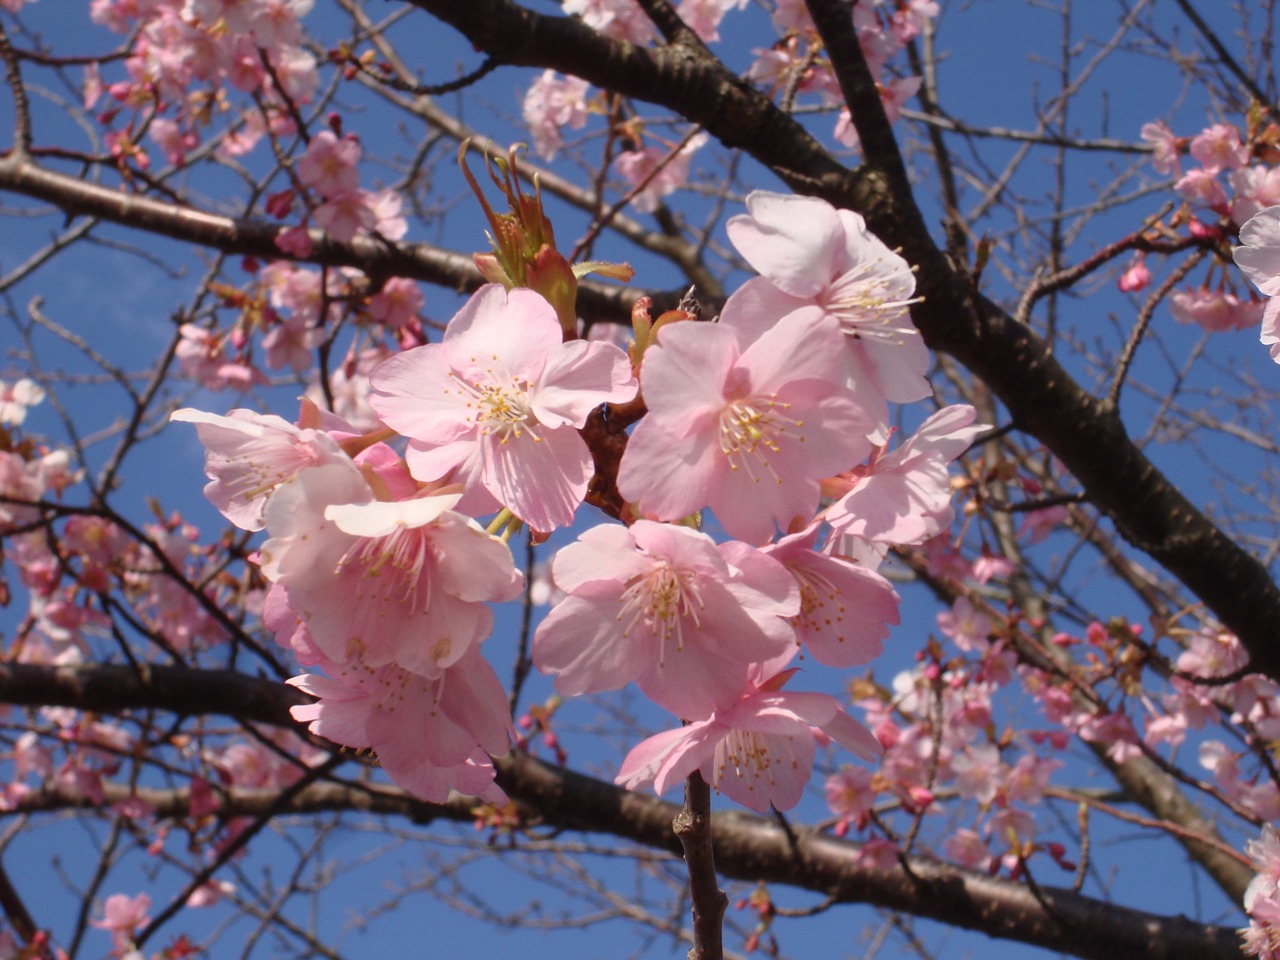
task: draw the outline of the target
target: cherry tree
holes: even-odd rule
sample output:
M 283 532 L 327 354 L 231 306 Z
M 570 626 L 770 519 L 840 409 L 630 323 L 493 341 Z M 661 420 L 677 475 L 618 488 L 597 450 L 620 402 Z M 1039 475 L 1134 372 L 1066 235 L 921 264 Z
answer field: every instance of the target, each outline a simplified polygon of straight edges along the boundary
M 1273 382 L 1280 346 L 1280 110 L 1273 67 L 1274 4 L 1174 0 L 1010 5 L 956 0 L 566 0 L 555 3 L 325 0 L 0 0 L 0 53 L 6 81 L 0 383 L 0 957 L 347 956 L 418 948 L 425 914 L 436 949 L 472 948 L 485 924 L 562 940 L 636 954 L 941 954 L 971 936 L 1086 958 L 1280 956 L 1280 591 L 1273 574 L 1280 534 Z

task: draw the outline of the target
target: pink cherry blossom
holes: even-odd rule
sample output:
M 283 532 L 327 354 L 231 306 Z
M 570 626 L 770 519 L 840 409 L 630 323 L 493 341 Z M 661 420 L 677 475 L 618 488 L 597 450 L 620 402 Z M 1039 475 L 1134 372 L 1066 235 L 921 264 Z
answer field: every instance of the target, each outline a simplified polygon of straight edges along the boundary
M 311 674 L 292 678 L 288 683 L 318 698 L 316 703 L 291 708 L 294 719 L 308 724 L 310 732 L 348 747 L 373 749 L 391 780 L 418 796 L 432 802 L 444 802 L 451 789 L 498 802 L 504 795 L 493 783 L 493 767 L 488 757 L 506 754 L 511 726 L 505 690 L 488 662 L 474 648 L 431 680 L 390 663 L 377 668 L 350 666 L 334 678 Z
M 25 420 L 28 408 L 40 403 L 45 397 L 45 389 L 30 378 L 22 378 L 13 383 L 0 380 L 0 423 L 19 427 Z
M 329 238 L 339 242 L 348 242 L 359 232 L 372 230 L 376 225 L 377 221 L 373 211 L 368 203 L 369 195 L 363 191 L 355 190 L 335 195 L 313 211 L 312 220 L 315 226 L 323 230 Z
M 1003 578 L 1012 575 L 1016 568 L 1012 561 L 1002 555 L 992 553 L 984 549 L 982 554 L 974 560 L 971 569 L 971 575 L 978 584 L 985 584 L 997 577 Z
M 407 278 L 391 278 L 384 284 L 382 289 L 371 298 L 369 305 L 369 316 L 390 328 L 397 329 L 412 323 L 423 306 L 425 299 L 417 282 Z
M 235 525 L 246 530 L 262 530 L 264 509 L 272 493 L 280 484 L 290 481 L 302 470 L 324 464 L 350 464 L 350 459 L 325 432 L 300 428 L 274 415 L 262 415 L 246 409 L 235 409 L 225 417 L 185 407 L 174 412 L 170 421 L 194 423 L 201 442 L 206 447 L 205 470 L 210 480 L 204 491 L 207 498 Z
M 697 770 L 720 793 L 758 813 L 766 813 L 771 806 L 781 811 L 797 805 L 811 776 L 816 751 L 815 730 L 864 759 L 872 760 L 883 752 L 878 742 L 863 726 L 843 712 L 835 698 L 824 694 L 781 691 L 787 674 L 762 679 L 756 671 L 736 702 L 705 719 L 651 737 L 632 749 L 624 760 L 615 782 L 633 790 L 652 785 L 657 794 L 663 794 Z
M 586 24 L 610 37 L 627 40 L 642 47 L 655 37 L 655 26 L 635 0 L 563 0 L 563 10 L 566 15 L 579 15 Z
M 819 502 L 819 481 L 861 459 L 870 447 L 865 435 L 872 425 L 863 410 L 841 386 L 841 336 L 836 322 L 828 317 L 788 316 L 744 349 L 727 324 L 679 323 L 662 327 L 657 342 L 646 351 L 640 379 L 649 414 L 637 425 L 621 461 L 617 488 L 645 514 L 672 521 L 709 505 L 728 535 L 757 544 L 771 539 L 775 522 L 786 528 L 794 518 L 810 519 Z
M 152 902 L 149 894 L 141 893 L 134 897 L 123 894 L 113 894 L 106 898 L 103 918 L 90 921 L 93 926 L 110 931 L 115 952 L 122 952 L 131 948 L 134 931 L 150 922 L 149 910 Z
M 311 11 L 315 0 L 259 0 L 251 16 L 250 29 L 254 39 L 259 45 L 267 48 L 300 44 L 303 38 L 299 19 Z
M 986 843 L 979 834 L 969 828 L 960 828 L 953 832 L 943 843 L 943 848 L 948 858 L 959 866 L 975 870 L 987 871 L 993 863 L 994 859 Z
M 915 96 L 923 82 L 923 78 L 918 75 L 894 79 L 887 84 L 877 85 L 886 117 L 890 122 L 894 122 L 899 118 L 902 108 L 911 97 Z M 849 111 L 847 107 L 840 110 L 832 136 L 839 142 L 847 147 L 854 148 L 859 147 L 859 139 Z
M 928 19 L 939 17 L 940 9 L 936 0 L 908 0 L 904 5 L 900 4 L 899 9 L 894 12 L 892 19 L 894 33 L 899 43 L 906 44 L 922 32 Z
M 686 183 L 693 154 L 707 142 L 708 136 L 704 133 L 699 133 L 692 138 L 671 158 L 671 147 L 664 145 L 652 145 L 639 150 L 626 151 L 618 155 L 615 164 L 617 170 L 631 186 L 645 185 L 631 202 L 638 211 L 651 212 L 655 210 L 661 198 L 674 192 Z
M 985 650 L 993 627 L 991 620 L 987 615 L 976 609 L 966 597 L 958 596 L 953 602 L 951 610 L 939 613 L 936 618 L 940 631 L 953 640 L 958 648 L 964 651 Z
M 1129 266 L 1122 274 L 1117 282 L 1118 289 L 1123 292 L 1137 292 L 1143 290 L 1150 282 L 1150 273 L 1145 264 L 1145 254 L 1141 251 L 1136 251 Z
M 457 470 L 465 483 L 482 487 L 537 531 L 548 531 L 570 524 L 592 473 L 591 455 L 577 430 L 600 403 L 623 403 L 633 398 L 637 389 L 626 354 L 612 344 L 577 340 L 565 344 L 554 309 L 534 291 L 489 285 L 481 288 L 449 323 L 442 343 L 422 346 L 390 358 L 373 372 L 371 404 L 386 423 L 410 439 L 406 460 L 417 478 L 431 481 Z
M 834 832 L 839 836 L 846 835 L 851 824 L 863 826 L 874 805 L 877 793 L 873 785 L 873 773 L 863 768 L 848 768 L 827 778 L 824 785 L 824 791 L 829 809 L 839 819 Z
M 1203 169 L 1194 169 L 1183 175 L 1174 185 L 1175 192 L 1184 199 L 1190 202 L 1207 207 L 1216 212 L 1225 213 L 1230 211 L 1226 193 L 1222 185 L 1216 178 L 1215 174 Z
M 1224 124 L 1217 124 L 1205 129 L 1190 142 L 1189 153 L 1210 173 L 1217 173 L 1223 170 L 1234 169 L 1244 166 L 1249 160 L 1249 149 L 1241 143 L 1239 134 L 1235 127 Z
M 743 9 L 746 5 L 747 0 L 681 0 L 677 8 L 677 12 L 687 25 L 706 43 L 713 43 L 720 40 L 718 28 L 726 13 L 733 8 Z
M 351 137 L 338 138 L 332 131 L 324 130 L 312 137 L 305 153 L 296 163 L 296 170 L 303 183 L 315 190 L 324 198 L 329 199 L 357 190 L 359 183 L 358 164 L 361 154 L 360 142 Z
M 1153 147 L 1152 163 L 1157 172 L 1166 175 L 1178 173 L 1180 149 L 1178 141 L 1168 126 L 1162 121 L 1154 121 L 1143 125 L 1140 132 L 1141 139 Z
M 1262 165 L 1256 165 L 1252 167 L 1232 171 L 1228 179 L 1231 187 L 1235 194 L 1231 204 L 1231 215 L 1234 222 L 1241 225 L 1266 208 L 1280 204 L 1280 167 L 1269 167 Z
M 837 534 L 876 542 L 896 544 L 920 543 L 936 535 L 950 524 L 953 515 L 948 464 L 962 453 L 985 426 L 973 423 L 977 412 L 968 405 L 952 405 L 930 416 L 916 433 L 893 452 L 879 457 L 864 471 L 854 471 L 845 493 L 827 510 L 826 519 Z
M 263 576 L 286 589 L 288 604 L 307 627 L 313 641 L 328 659 L 345 666 L 356 662 L 372 670 L 392 662 L 423 677 L 437 677 L 490 632 L 493 616 L 487 602 L 514 599 L 524 583 L 505 544 L 450 508 L 457 503 L 458 495 L 422 497 L 402 502 L 377 502 L 360 474 L 333 464 L 305 470 L 274 494 L 263 515 L 272 537 L 260 549 Z
M 402 215 L 403 199 L 398 191 L 389 188 L 370 193 L 364 192 L 363 201 L 372 213 L 375 221 L 371 229 L 387 240 L 401 240 L 408 231 L 408 220 Z
M 555 674 L 556 690 L 568 696 L 617 689 L 634 680 L 653 701 L 686 719 L 700 719 L 733 703 L 742 691 L 750 663 L 789 656 L 795 642 L 791 628 L 782 618 L 794 616 L 799 608 L 799 590 L 782 564 L 741 543 L 727 553 L 704 534 L 684 527 L 641 520 L 629 528 L 609 525 L 595 527 L 558 552 L 553 563 L 554 584 L 568 595 L 550 611 L 535 633 L 532 658 L 542 672 Z
M 261 344 L 265 353 L 267 369 L 289 368 L 296 373 L 302 373 L 311 367 L 315 350 L 325 341 L 326 333 L 323 327 L 311 325 L 301 316 L 293 315 L 283 319 L 273 325 L 262 339 Z
M 576 77 L 562 77 L 553 70 L 547 70 L 532 83 L 525 95 L 522 108 L 523 119 L 533 138 L 535 151 L 544 159 L 553 160 L 562 143 L 560 132 L 562 128 L 579 129 L 585 126 L 588 116 L 586 97 L 590 84 Z
M 1239 234 L 1241 245 L 1233 248 L 1233 258 L 1236 264 L 1264 295 L 1272 297 L 1280 294 L 1280 206 L 1272 206 L 1261 211 L 1249 219 L 1241 228 Z
M 1231 293 L 1206 289 L 1177 291 L 1170 299 L 1170 308 L 1175 320 L 1185 324 L 1196 323 L 1208 332 L 1222 332 L 1240 329 L 1258 324 L 1262 319 L 1266 304 L 1259 300 L 1241 300 Z
M 1042 543 L 1057 527 L 1070 522 L 1070 513 L 1065 505 L 1059 504 L 1027 512 L 1019 526 L 1018 533 L 1019 537 L 1026 537 L 1030 544 Z
M 819 662 L 834 667 L 843 668 L 869 662 L 882 652 L 882 640 L 889 635 L 889 626 L 899 622 L 898 596 L 888 581 L 873 571 L 811 549 L 820 529 L 815 522 L 808 530 L 782 538 L 777 544 L 764 548 L 763 552 L 781 563 L 794 577 L 800 589 L 801 610 L 791 621 L 798 639 Z
M 747 344 L 783 317 L 793 314 L 835 316 L 846 336 L 847 382 L 877 424 L 887 420 L 885 401 L 912 402 L 933 393 L 924 375 L 930 363 L 928 353 L 909 315 L 916 281 L 908 263 L 868 231 L 861 216 L 815 198 L 755 191 L 747 197 L 748 215 L 732 217 L 726 226 L 732 243 L 762 277 L 748 281 L 728 299 L 722 320 L 736 329 Z
M 1234 248 L 1233 255 L 1235 262 L 1264 295 L 1272 297 L 1267 303 L 1262 317 L 1260 342 L 1267 346 L 1273 360 L 1280 363 L 1280 296 L 1280 233 L 1280 206 L 1265 209 L 1254 215 L 1240 230 L 1242 245 Z

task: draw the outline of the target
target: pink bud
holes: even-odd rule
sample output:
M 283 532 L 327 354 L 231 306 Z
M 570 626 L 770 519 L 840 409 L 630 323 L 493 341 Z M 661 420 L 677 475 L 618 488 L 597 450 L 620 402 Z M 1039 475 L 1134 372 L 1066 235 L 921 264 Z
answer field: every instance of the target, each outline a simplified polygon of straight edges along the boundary
M 1129 266 L 1117 281 L 1118 288 L 1123 292 L 1136 292 L 1145 289 L 1150 282 L 1150 274 L 1145 265 L 1145 254 L 1139 250 L 1134 256 Z

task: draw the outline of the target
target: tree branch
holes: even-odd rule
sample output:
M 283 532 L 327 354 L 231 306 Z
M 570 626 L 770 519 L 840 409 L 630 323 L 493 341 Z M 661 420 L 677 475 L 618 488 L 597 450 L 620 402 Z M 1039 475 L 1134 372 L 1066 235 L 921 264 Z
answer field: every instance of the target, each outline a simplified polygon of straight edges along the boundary
M 809 830 L 784 831 L 775 821 L 744 813 L 724 813 L 713 816 L 715 863 L 724 877 L 785 884 L 823 893 L 835 902 L 871 904 L 1094 960 L 1125 960 L 1137 956 L 1158 960 L 1236 960 L 1240 954 L 1237 934 L 1232 929 L 1125 908 L 1059 888 L 1038 886 L 1034 894 L 1025 884 L 964 870 L 922 856 L 905 857 L 903 865 L 887 871 L 861 865 L 858 845 Z M 307 699 L 288 685 L 226 671 L 204 671 L 173 667 L 132 668 L 109 666 L 51 667 L 13 664 L 0 666 L 0 702 L 26 706 L 53 705 L 115 714 L 135 709 L 162 709 L 184 716 L 211 712 L 267 724 L 296 727 L 287 712 Z M 526 756 L 512 755 L 497 761 L 500 785 L 526 809 L 527 821 L 560 828 L 608 834 L 679 855 L 681 847 L 670 827 L 680 808 Z M 280 791 L 227 791 L 221 815 L 270 809 L 277 803 L 279 813 L 348 809 L 389 813 L 425 823 L 436 817 L 470 821 L 470 802 L 429 805 L 393 788 L 314 784 L 281 801 Z M 167 795 L 139 793 L 158 809 L 185 816 L 189 808 L 178 790 Z M 59 793 L 36 793 L 27 803 L 48 810 Z M 86 806 L 84 799 L 67 795 L 69 805 Z

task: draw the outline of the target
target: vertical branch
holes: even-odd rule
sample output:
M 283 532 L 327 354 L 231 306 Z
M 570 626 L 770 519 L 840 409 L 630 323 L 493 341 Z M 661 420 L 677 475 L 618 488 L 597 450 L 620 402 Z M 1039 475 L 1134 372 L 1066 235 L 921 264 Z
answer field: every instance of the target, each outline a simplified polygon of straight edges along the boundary
M 723 960 L 722 921 L 727 905 L 727 895 L 719 888 L 714 863 L 712 829 L 710 813 L 710 788 L 698 772 L 694 771 L 685 782 L 685 805 L 673 820 L 673 830 L 682 845 L 689 875 L 693 922 L 694 945 L 688 953 L 688 960 Z

